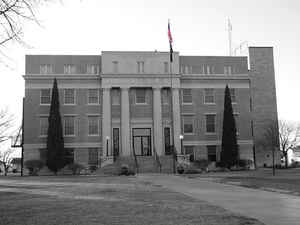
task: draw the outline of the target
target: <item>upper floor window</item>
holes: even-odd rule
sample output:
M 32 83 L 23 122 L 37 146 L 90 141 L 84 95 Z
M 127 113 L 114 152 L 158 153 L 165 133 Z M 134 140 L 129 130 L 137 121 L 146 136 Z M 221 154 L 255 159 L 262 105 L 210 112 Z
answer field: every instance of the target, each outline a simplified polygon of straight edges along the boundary
M 92 135 L 96 136 L 94 135 L 99 135 L 99 116 L 88 116 L 88 134 L 94 136 Z
M 138 61 L 137 64 L 137 73 L 144 73 L 144 61 Z
M 71 105 L 75 104 L 75 89 L 64 89 L 64 104 L 71 104 Z
M 162 104 L 165 105 L 169 104 L 171 101 L 170 90 L 165 88 L 163 89 L 162 90 Z
M 236 103 L 236 96 L 235 89 L 234 88 L 230 88 L 231 101 L 232 103 Z
M 209 88 L 205 89 L 204 90 L 204 103 L 207 104 L 211 104 L 215 103 L 214 90 L 215 89 Z
M 192 90 L 190 89 L 182 89 L 182 103 L 185 104 L 192 104 L 193 101 L 192 96 Z
M 64 67 L 64 74 L 75 74 L 76 73 L 76 69 L 75 65 L 71 64 L 65 64 Z
M 43 105 L 43 104 L 48 105 L 51 103 L 51 89 L 41 89 L 40 96 L 40 104 Z
M 40 136 L 47 136 L 48 128 L 48 117 L 44 116 L 45 117 L 40 117 Z
M 135 100 L 136 104 L 146 104 L 146 90 L 144 89 L 136 89 L 135 94 Z
M 169 63 L 168 62 L 164 62 L 164 73 L 169 73 Z
M 112 105 L 120 105 L 120 89 L 114 88 L 111 90 L 111 93 Z
M 113 73 L 118 73 L 118 69 L 119 71 L 118 66 L 118 61 L 114 61 L 112 62 L 113 66 Z
M 185 115 L 184 117 L 183 115 L 183 130 L 184 134 L 192 134 L 194 131 L 194 116 L 189 116 Z
M 216 162 L 217 160 L 216 145 L 208 145 L 207 148 L 207 158 L 209 162 Z
M 51 64 L 44 64 L 40 65 L 40 74 L 53 74 L 53 65 Z
M 214 133 L 216 132 L 215 125 L 216 127 L 215 122 L 216 115 L 214 114 L 207 114 L 206 117 L 206 132 L 209 133 Z
M 64 135 L 67 136 L 75 136 L 75 116 L 64 116 Z
M 88 104 L 99 104 L 99 89 L 88 89 Z
M 87 74 L 99 74 L 99 66 L 95 64 L 87 64 L 86 71 Z
M 232 66 L 224 66 L 224 74 L 228 74 L 228 75 L 232 74 Z

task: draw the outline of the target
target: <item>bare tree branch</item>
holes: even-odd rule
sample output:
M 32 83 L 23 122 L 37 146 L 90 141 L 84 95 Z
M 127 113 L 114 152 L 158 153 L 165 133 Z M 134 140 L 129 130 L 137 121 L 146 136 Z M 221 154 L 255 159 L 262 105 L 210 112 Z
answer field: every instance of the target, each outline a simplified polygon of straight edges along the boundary
M 1 143 L 8 140 L 10 137 L 12 133 L 12 130 L 14 122 L 14 117 L 13 115 L 9 113 L 7 109 L 3 109 L 5 110 L 0 110 L 0 143 Z
M 4 173 L 6 177 L 9 168 L 11 167 L 12 155 L 15 150 L 13 149 L 8 149 L 2 152 L 0 152 L 0 164 L 2 164 L 4 168 Z

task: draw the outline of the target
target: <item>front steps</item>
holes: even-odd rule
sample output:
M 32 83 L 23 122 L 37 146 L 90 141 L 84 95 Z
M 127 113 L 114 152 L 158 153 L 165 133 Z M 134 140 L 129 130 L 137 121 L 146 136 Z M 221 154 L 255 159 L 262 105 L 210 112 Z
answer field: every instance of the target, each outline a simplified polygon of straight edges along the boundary
M 120 156 L 122 157 L 118 157 L 114 163 L 107 165 L 104 166 L 98 169 L 96 173 L 99 174 L 104 174 L 117 175 L 120 173 L 120 169 L 123 164 L 125 164 L 129 166 L 129 168 L 139 173 L 160 173 L 158 172 L 167 173 L 173 173 L 173 157 L 171 156 L 159 156 L 159 161 L 161 165 L 161 169 L 158 162 L 155 158 L 154 156 L 137 156 L 137 161 L 138 167 L 136 167 L 136 165 L 135 160 L 133 156 Z

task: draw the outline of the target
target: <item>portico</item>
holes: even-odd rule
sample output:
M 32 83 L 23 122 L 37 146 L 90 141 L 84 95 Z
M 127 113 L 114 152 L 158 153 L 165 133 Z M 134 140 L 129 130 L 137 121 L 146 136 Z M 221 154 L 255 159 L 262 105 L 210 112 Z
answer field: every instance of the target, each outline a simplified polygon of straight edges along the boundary
M 165 75 L 119 75 L 103 74 L 101 84 L 103 91 L 103 98 L 102 137 L 103 143 L 107 143 L 107 137 L 111 137 L 107 147 L 110 148 L 115 145 L 114 140 L 119 139 L 113 135 L 119 135 L 113 131 L 111 114 L 115 114 L 112 112 L 111 93 L 111 89 L 118 89 L 120 93 L 120 140 L 120 156 L 125 156 L 134 155 L 133 151 L 138 155 L 153 155 L 154 150 L 159 155 L 165 155 L 166 142 L 166 138 L 171 139 L 168 141 L 172 146 L 172 135 L 174 135 L 174 145 L 178 153 L 181 152 L 181 147 L 179 137 L 181 130 L 180 114 L 179 93 L 179 76 L 175 75 L 171 78 Z M 165 138 L 162 113 L 162 89 L 167 88 L 173 92 L 172 102 L 169 106 L 173 115 L 168 118 L 170 122 L 173 117 L 173 121 L 168 128 L 171 128 L 171 134 Z M 131 91 L 143 89 L 147 90 L 146 102 L 142 104 L 135 103 Z M 111 156 L 106 154 L 104 150 L 104 156 Z M 135 110 L 138 106 L 139 110 Z M 110 150 L 108 154 L 112 154 Z

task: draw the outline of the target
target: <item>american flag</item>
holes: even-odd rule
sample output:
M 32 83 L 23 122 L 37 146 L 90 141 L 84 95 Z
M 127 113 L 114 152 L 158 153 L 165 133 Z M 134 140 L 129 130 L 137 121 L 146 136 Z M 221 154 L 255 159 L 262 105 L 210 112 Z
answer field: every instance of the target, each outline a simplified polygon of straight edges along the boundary
M 168 21 L 168 36 L 170 48 L 170 62 L 173 62 L 173 52 L 172 43 L 173 41 L 170 28 L 170 21 Z

